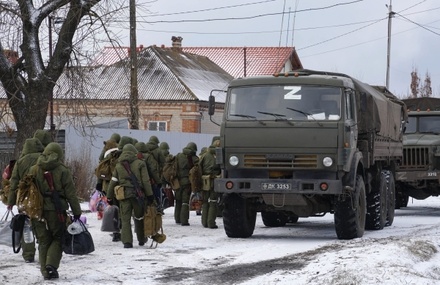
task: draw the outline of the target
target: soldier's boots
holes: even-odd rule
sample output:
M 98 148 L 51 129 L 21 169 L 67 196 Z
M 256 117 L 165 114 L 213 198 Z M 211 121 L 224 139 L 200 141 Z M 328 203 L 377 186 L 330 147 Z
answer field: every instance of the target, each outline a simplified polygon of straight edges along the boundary
M 113 242 L 117 242 L 121 241 L 121 234 L 119 233 L 113 233 L 113 237 L 112 240 Z
M 50 265 L 46 265 L 46 268 L 45 266 L 48 276 L 43 279 L 49 280 L 54 279 L 58 279 L 59 277 L 59 275 L 56 268 L 54 266 Z

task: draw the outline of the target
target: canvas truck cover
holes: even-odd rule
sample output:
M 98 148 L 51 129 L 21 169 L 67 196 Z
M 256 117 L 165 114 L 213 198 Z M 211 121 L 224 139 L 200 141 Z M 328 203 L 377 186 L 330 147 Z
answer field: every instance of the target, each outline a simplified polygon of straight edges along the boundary
M 351 77 L 355 86 L 359 93 L 358 94 L 361 103 L 358 107 L 359 111 L 358 125 L 360 134 L 373 131 L 379 136 L 396 141 L 402 141 L 402 121 L 406 121 L 407 117 L 406 107 L 404 103 L 390 92 L 384 86 L 371 86 L 361 82 Z M 363 104 L 366 107 L 362 107 Z

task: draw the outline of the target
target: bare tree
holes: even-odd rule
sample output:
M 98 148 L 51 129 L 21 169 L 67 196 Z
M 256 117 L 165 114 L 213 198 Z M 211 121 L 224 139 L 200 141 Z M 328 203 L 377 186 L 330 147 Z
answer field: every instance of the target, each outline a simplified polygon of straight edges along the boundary
M 410 85 L 411 95 L 412 98 L 417 98 L 419 93 L 419 91 L 420 77 L 419 79 L 417 68 L 413 68 L 413 70 L 411 73 L 411 81 Z
M 117 13 L 129 8 L 123 6 L 124 1 L 106 0 L 84 0 L 80 1 L 62 0 L 28 0 L 4 1 L 0 0 L 0 32 L 2 36 L 0 40 L 0 81 L 4 88 L 17 130 L 17 142 L 15 148 L 15 154 L 21 149 L 25 139 L 32 136 L 35 130 L 44 128 L 50 103 L 53 99 L 53 91 L 57 81 L 68 66 L 79 66 L 87 54 L 83 52 L 85 46 L 94 48 L 97 44 L 99 39 L 114 42 L 113 36 L 107 29 L 109 19 L 114 20 Z M 52 42 L 52 26 L 47 27 L 47 23 L 56 23 L 60 23 L 60 29 L 56 33 L 56 37 Z M 15 52 L 19 56 L 13 61 L 10 56 L 11 52 Z
M 426 73 L 424 83 L 421 87 L 420 90 L 420 96 L 423 97 L 431 97 L 432 95 L 431 78 L 429 73 L 427 71 Z

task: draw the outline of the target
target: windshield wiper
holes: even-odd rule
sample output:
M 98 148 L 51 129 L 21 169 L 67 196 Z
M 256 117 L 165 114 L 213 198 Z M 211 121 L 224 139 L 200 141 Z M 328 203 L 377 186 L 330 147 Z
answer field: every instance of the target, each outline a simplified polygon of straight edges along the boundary
M 256 120 L 260 123 L 260 124 L 265 125 L 265 123 L 259 120 L 258 121 L 257 118 L 255 116 L 243 114 L 228 114 L 231 116 L 241 117 L 251 119 Z
M 288 120 L 283 117 L 287 117 L 285 115 L 281 114 L 267 112 L 257 111 L 257 113 L 268 115 L 274 116 L 276 119 L 277 120 Z
M 256 120 L 256 117 L 251 115 L 241 114 L 230 114 L 230 116 L 234 116 L 239 117 L 247 118 Z
M 305 115 L 306 118 L 311 117 L 314 121 L 318 123 L 319 126 L 323 126 L 322 123 L 317 120 L 316 119 L 312 114 L 305 112 L 301 110 L 296 109 L 288 107 L 286 107 L 286 109 L 300 113 L 304 115 Z

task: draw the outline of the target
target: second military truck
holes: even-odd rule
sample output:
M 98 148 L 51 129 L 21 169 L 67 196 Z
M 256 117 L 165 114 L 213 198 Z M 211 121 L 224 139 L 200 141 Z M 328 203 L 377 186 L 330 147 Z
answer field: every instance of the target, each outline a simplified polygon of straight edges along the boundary
M 420 97 L 418 98 L 403 99 L 408 109 L 408 123 L 404 134 L 403 143 L 403 156 L 402 163 L 397 167 L 396 174 L 396 208 L 406 207 L 408 203 L 409 197 L 422 200 L 432 196 L 440 196 L 440 99 L 431 97 Z
M 263 223 L 270 227 L 284 226 L 287 222 L 294 222 L 300 217 L 321 216 L 327 213 L 333 213 L 336 233 L 339 239 L 350 239 L 363 236 L 365 229 L 380 229 L 393 223 L 395 202 L 395 169 L 402 157 L 402 133 L 406 117 L 406 109 L 403 103 L 383 87 L 373 87 L 344 74 L 309 70 L 300 70 L 272 76 L 240 78 L 231 81 L 226 94 L 224 115 L 220 130 L 221 147 L 217 149 L 217 162 L 222 166 L 222 177 L 215 179 L 215 191 L 222 194 L 224 228 L 227 236 L 244 238 L 252 236 L 255 227 L 257 212 L 261 212 Z M 209 113 L 213 114 L 215 99 L 211 94 Z

